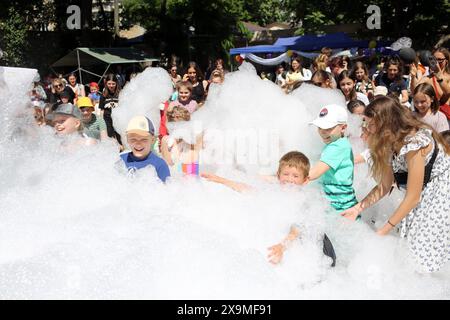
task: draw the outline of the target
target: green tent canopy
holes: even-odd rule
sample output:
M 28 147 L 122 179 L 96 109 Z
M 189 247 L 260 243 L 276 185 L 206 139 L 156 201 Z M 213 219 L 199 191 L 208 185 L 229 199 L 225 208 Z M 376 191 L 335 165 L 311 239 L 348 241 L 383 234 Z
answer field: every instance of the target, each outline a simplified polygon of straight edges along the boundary
M 160 60 L 151 56 L 139 50 L 132 48 L 77 48 L 51 65 L 52 68 L 77 66 L 78 67 L 74 72 L 79 72 L 79 82 L 83 84 L 82 73 L 83 72 L 102 78 L 106 73 L 111 65 L 116 64 L 148 63 Z M 95 67 L 106 64 L 107 66 L 102 76 L 86 69 L 84 68 Z

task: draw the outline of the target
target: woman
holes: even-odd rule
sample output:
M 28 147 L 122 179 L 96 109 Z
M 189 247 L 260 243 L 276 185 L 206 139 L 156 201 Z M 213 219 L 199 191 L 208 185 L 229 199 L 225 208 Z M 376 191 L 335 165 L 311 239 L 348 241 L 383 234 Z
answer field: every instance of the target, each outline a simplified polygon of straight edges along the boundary
M 104 81 L 105 85 L 102 96 L 100 97 L 99 108 L 103 114 L 103 118 L 106 123 L 108 136 L 116 139 L 122 148 L 122 143 L 120 135 L 115 130 L 113 126 L 112 113 L 113 109 L 119 106 L 119 100 L 120 86 L 118 82 L 117 77 L 113 74 L 109 74 L 105 77 Z
M 75 74 L 74 73 L 70 73 L 68 77 L 68 87 L 74 92 L 75 96 L 75 103 L 78 98 L 79 97 L 85 97 L 86 95 L 84 86 L 78 83 L 77 82 L 77 78 Z
M 354 220 L 366 209 L 390 192 L 393 182 L 400 188 L 406 190 L 403 200 L 384 225 L 376 232 L 380 235 L 385 235 L 401 223 L 401 236 L 406 238 L 410 251 L 425 272 L 434 272 L 439 270 L 450 258 L 450 147 L 444 143 L 442 137 L 427 125 L 417 119 L 403 106 L 397 100 L 387 97 L 379 97 L 369 104 L 364 111 L 364 119 L 363 132 L 367 137 L 371 159 L 371 172 L 378 184 L 361 202 L 341 214 L 346 217 Z
M 175 89 L 178 82 L 181 82 L 181 76 L 177 73 L 177 69 L 178 70 L 176 65 L 172 65 L 170 69 L 169 68 L 169 72 L 172 82 L 173 86 Z
M 190 62 L 188 65 L 187 72 L 183 77 L 183 81 L 187 81 L 191 82 L 193 89 L 192 93 L 192 97 L 198 104 L 203 103 L 205 96 L 205 91 L 209 81 L 203 80 L 203 74 L 200 69 L 198 65 L 194 62 Z
M 405 105 L 409 99 L 406 82 L 403 78 L 402 73 L 403 67 L 401 62 L 397 57 L 392 57 L 387 60 L 384 67 L 385 71 L 381 74 L 375 79 L 375 86 L 383 86 L 387 88 L 389 93 L 392 93 L 397 96 L 401 97 L 400 102 Z
M 73 104 L 75 98 L 75 94 L 74 93 L 69 87 L 65 86 L 62 80 L 62 78 L 57 78 L 52 81 L 52 86 L 49 101 L 53 106 L 52 105 L 52 110 L 56 109 L 58 105 L 62 104 L 61 94 L 67 95 L 69 97 L 68 102 L 72 103 Z
M 302 62 L 300 57 L 296 57 L 292 60 L 291 64 L 291 68 L 289 72 L 287 73 L 286 78 L 286 85 L 288 89 L 292 89 L 293 85 L 297 82 L 300 82 L 310 80 L 312 75 L 311 71 L 302 67 Z

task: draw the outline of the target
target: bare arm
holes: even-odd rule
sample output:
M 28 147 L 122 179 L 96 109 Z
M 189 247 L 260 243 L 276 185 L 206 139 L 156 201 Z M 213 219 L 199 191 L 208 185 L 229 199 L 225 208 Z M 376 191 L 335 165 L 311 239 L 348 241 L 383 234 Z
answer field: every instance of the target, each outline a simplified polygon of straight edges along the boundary
M 284 251 L 286 250 L 289 244 L 293 241 L 298 238 L 300 232 L 298 228 L 294 226 L 292 226 L 289 233 L 282 242 L 268 248 L 270 251 L 268 255 L 269 261 L 273 264 L 277 264 L 282 261 L 281 260 L 283 256 Z
M 398 224 L 407 215 L 417 206 L 420 201 L 420 195 L 421 195 L 424 178 L 424 172 L 426 151 L 422 150 L 415 151 L 412 151 L 405 155 L 408 167 L 408 177 L 406 194 L 399 206 L 392 215 L 388 221 L 394 225 Z M 380 235 L 385 235 L 394 227 L 387 222 L 377 233 Z
M 201 173 L 201 177 L 205 178 L 209 181 L 214 182 L 225 185 L 226 186 L 238 192 L 242 192 L 250 190 L 251 188 L 250 186 L 243 183 L 241 183 L 226 179 L 222 177 L 213 174 L 207 173 Z
M 100 133 L 100 140 L 103 141 L 108 139 L 109 138 L 107 134 L 107 130 L 101 130 Z
M 168 141 L 168 136 L 164 136 L 161 141 L 161 153 L 163 158 L 169 166 L 170 166 L 174 165 L 171 154 L 169 150 Z
M 315 166 L 310 169 L 309 174 L 309 180 L 315 180 L 317 179 L 329 170 L 330 168 L 327 164 L 321 161 L 319 161 Z

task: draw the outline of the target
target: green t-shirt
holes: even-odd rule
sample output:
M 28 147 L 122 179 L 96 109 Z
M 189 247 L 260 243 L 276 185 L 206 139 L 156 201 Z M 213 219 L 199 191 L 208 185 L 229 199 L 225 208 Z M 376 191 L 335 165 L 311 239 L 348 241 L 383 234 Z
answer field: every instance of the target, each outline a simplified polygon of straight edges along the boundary
M 88 123 L 84 123 L 84 133 L 89 137 L 100 140 L 100 132 L 103 130 L 107 131 L 106 124 L 103 118 L 99 117 L 98 117 L 94 114 L 92 114 L 92 117 L 90 122 Z
M 354 166 L 354 160 L 351 146 L 347 138 L 341 138 L 331 143 L 326 145 L 321 155 L 320 161 L 325 163 L 331 168 L 321 177 L 321 181 L 326 196 L 331 202 L 332 207 L 339 212 L 347 209 L 357 204 L 355 193 L 353 186 Z

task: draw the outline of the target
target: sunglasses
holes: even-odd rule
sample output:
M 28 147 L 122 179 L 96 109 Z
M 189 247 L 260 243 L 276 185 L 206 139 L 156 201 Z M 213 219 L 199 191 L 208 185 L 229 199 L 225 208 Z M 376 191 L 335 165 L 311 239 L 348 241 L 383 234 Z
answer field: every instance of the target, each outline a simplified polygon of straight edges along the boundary
M 61 84 L 57 84 L 59 85 L 54 85 L 55 88 L 60 88 L 64 86 Z

